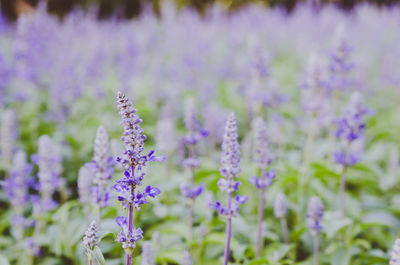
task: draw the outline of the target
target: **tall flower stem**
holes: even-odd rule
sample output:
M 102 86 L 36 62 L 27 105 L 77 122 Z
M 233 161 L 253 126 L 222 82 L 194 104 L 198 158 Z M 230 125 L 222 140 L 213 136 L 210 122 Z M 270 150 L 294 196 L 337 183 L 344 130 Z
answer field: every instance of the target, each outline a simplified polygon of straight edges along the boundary
M 189 198 L 189 242 L 192 242 L 194 237 L 193 234 L 193 211 L 194 199 Z M 191 172 L 191 180 L 190 178 L 191 187 L 194 187 L 195 183 L 195 168 L 193 167 L 190 168 Z M 190 158 L 194 158 L 195 156 L 194 144 L 189 147 L 189 156 Z
M 226 241 L 224 255 L 224 265 L 227 265 L 229 261 L 230 250 L 231 232 L 232 228 L 231 225 L 231 221 L 232 217 L 230 214 L 227 218 L 226 235 Z M 229 192 L 226 194 L 228 195 L 227 202 L 227 207 L 229 213 L 231 210 L 232 198 L 232 194 L 233 193 Z
M 346 182 L 346 178 L 347 166 L 343 166 L 342 169 L 342 171 L 340 179 L 340 183 L 339 200 L 339 216 L 342 217 L 344 216 L 345 202 L 345 194 Z
M 128 223 L 129 233 L 131 233 L 132 235 L 133 229 L 133 206 L 131 202 L 129 205 Z M 132 263 L 132 253 L 127 253 L 126 261 L 126 265 L 131 265 Z M 133 185 L 132 184 L 130 188 L 131 190 L 131 197 L 134 198 L 135 196 L 135 186 Z M 132 172 L 132 176 L 134 176 L 135 169 L 136 168 L 132 166 L 131 170 Z
M 319 265 L 319 244 L 318 233 L 313 233 L 313 247 L 314 261 L 314 265 Z
M 307 136 L 306 144 L 304 150 L 304 158 L 302 168 L 302 169 L 304 173 L 309 165 L 311 152 L 312 152 L 313 145 L 316 131 L 317 122 L 315 116 L 315 114 L 313 114 L 311 118 L 309 130 Z
M 286 219 L 287 218 L 284 217 L 280 218 L 281 225 L 283 233 L 284 240 L 287 244 L 288 243 L 290 242 L 289 237 L 289 233 Z
M 265 189 L 260 189 L 259 207 L 258 212 L 258 225 L 257 236 L 257 240 L 256 257 L 260 257 L 262 245 L 263 238 L 262 231 L 262 226 L 264 209 L 265 201 L 264 197 Z

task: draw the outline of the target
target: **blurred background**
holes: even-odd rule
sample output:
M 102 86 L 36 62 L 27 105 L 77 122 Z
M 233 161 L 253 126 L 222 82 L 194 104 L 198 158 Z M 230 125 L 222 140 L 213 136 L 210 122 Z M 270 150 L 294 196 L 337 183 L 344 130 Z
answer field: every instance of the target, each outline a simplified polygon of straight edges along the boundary
M 156 15 L 161 16 L 161 2 L 164 0 L 47 0 L 47 11 L 62 18 L 76 7 L 88 8 L 95 5 L 98 6 L 97 13 L 99 19 L 105 19 L 114 16 L 129 19 L 137 16 L 145 9 L 152 9 Z M 228 10 L 232 12 L 250 4 L 257 4 L 266 8 L 279 6 L 289 13 L 301 2 L 311 2 L 317 9 L 320 5 L 329 4 L 333 4 L 345 10 L 351 11 L 357 4 L 369 2 L 380 7 L 385 6 L 391 6 L 400 4 L 398 0 L 174 0 L 177 7 L 182 8 L 188 7 L 193 9 L 202 14 L 216 3 L 220 4 Z M 1 0 L 1 12 L 10 20 L 14 20 L 22 13 L 31 12 L 37 5 L 40 0 Z

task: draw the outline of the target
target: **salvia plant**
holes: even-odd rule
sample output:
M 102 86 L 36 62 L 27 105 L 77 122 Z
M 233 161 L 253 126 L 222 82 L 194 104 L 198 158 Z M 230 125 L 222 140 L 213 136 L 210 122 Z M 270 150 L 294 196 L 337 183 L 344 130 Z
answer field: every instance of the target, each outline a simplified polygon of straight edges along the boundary
M 92 198 L 93 202 L 96 206 L 98 214 L 97 222 L 100 227 L 101 222 L 101 218 L 102 208 L 103 208 L 110 204 L 110 192 L 108 184 L 112 177 L 114 172 L 113 166 L 114 162 L 113 158 L 110 154 L 110 150 L 109 145 L 107 132 L 103 126 L 100 126 L 97 131 L 95 140 L 94 145 L 94 155 L 92 161 L 88 166 L 93 172 L 93 182 L 94 186 L 91 187 Z
M 268 187 L 271 186 L 273 180 L 276 176 L 276 173 L 274 169 L 267 170 L 272 160 L 270 152 L 269 144 L 267 136 L 267 129 L 264 120 L 260 117 L 254 121 L 254 152 L 253 159 L 257 166 L 259 173 L 259 177 L 253 175 L 250 179 L 250 182 L 260 191 L 259 196 L 258 222 L 257 233 L 257 237 L 256 256 L 259 257 L 261 253 L 262 244 L 263 240 L 262 227 L 264 213 L 265 203 L 265 192 Z
M 289 14 L 278 8 L 250 4 L 237 11 L 237 2 L 229 7 L 236 12 L 226 12 L 227 5 L 208 5 L 201 16 L 185 8 L 177 8 L 169 1 L 156 1 L 157 15 L 144 3 L 141 14 L 130 20 L 120 19 L 122 9 L 109 19 L 98 20 L 93 0 L 83 9 L 75 8 L 61 19 L 48 14 L 43 0 L 34 8 L 28 8 L 12 22 L 0 15 L 0 264 L 34 265 L 63 264 L 80 264 L 105 265 L 122 264 L 223 264 L 331 264 L 336 265 L 399 264 L 399 241 L 391 246 L 399 234 L 400 214 L 398 210 L 399 154 L 400 21 L 398 4 L 385 8 L 364 4 L 355 5 L 351 12 L 344 12 L 335 5 L 315 5 L 314 1 L 300 1 Z M 121 129 L 114 106 L 114 87 L 123 87 L 126 93 L 135 97 L 135 105 L 122 93 L 117 94 L 117 103 L 122 121 Z M 162 160 L 151 149 L 167 156 L 168 162 L 161 166 L 149 166 L 150 161 Z M 228 116 L 227 110 L 233 111 L 244 121 L 238 129 L 234 115 Z M 252 194 L 248 209 L 242 206 L 248 197 L 236 195 Z M 189 235 L 189 220 L 196 236 Z M 19 7 L 23 1 L 9 1 Z M 249 163 L 239 163 L 241 155 Z M 159 200 L 152 200 L 163 190 Z M 152 207 L 143 206 L 151 201 Z
M 134 209 L 139 211 L 142 205 L 148 203 L 147 197 L 154 197 L 160 194 L 160 190 L 155 187 L 148 186 L 142 191 L 136 190 L 142 183 L 145 174 L 144 170 L 147 162 L 158 161 L 162 161 L 163 157 L 154 156 L 154 150 L 150 151 L 147 155 L 143 155 L 144 147 L 144 142 L 146 138 L 140 125 L 142 121 L 136 114 L 136 109 L 132 107 L 132 102 L 122 93 L 118 91 L 117 98 L 117 105 L 119 110 L 119 114 L 122 120 L 121 124 L 125 128 L 121 140 L 124 144 L 125 150 L 121 156 L 117 158 L 117 162 L 121 163 L 124 170 L 124 177 L 118 180 L 114 188 L 118 193 L 118 198 L 123 208 L 128 210 L 128 217 L 122 216 L 117 216 L 116 221 L 121 230 L 117 237 L 117 241 L 121 243 L 126 253 L 126 265 L 132 265 L 132 255 L 137 241 L 143 238 L 143 232 L 141 228 L 135 228 L 133 225 L 133 219 Z
M 358 92 L 354 92 L 351 97 L 347 107 L 342 117 L 338 119 L 337 125 L 336 136 L 340 141 L 341 150 L 334 152 L 334 158 L 336 163 L 342 166 L 340 182 L 339 203 L 339 212 L 342 217 L 344 215 L 345 199 L 345 190 L 347 169 L 360 161 L 362 151 L 356 143 L 357 141 L 361 141 L 364 135 L 364 131 L 366 126 L 365 116 L 371 112 L 365 105 L 361 96 Z
M 105 261 L 102 253 L 98 245 L 100 240 L 99 237 L 99 228 L 96 223 L 95 221 L 92 221 L 84 235 L 83 240 L 83 244 L 86 250 L 86 254 L 88 259 L 88 265 L 93 265 L 97 264 L 101 265 L 105 265 Z
M 15 111 L 11 109 L 6 109 L 1 111 L 0 120 L 0 156 L 2 160 L 2 167 L 9 168 L 14 153 L 16 148 L 15 144 L 18 135 L 17 128 L 17 119 Z
M 189 230 L 190 228 L 189 236 L 190 242 L 193 238 L 193 221 L 194 216 L 193 210 L 195 199 L 202 194 L 204 188 L 204 184 L 195 185 L 195 169 L 200 166 L 200 162 L 197 157 L 195 148 L 197 143 L 208 135 L 207 131 L 201 128 L 201 125 L 196 112 L 194 102 L 190 100 L 185 101 L 184 122 L 187 133 L 184 138 L 184 143 L 186 147 L 188 153 L 187 157 L 183 160 L 182 165 L 190 169 L 190 183 L 182 183 L 180 187 L 182 195 L 189 200 Z
M 5 190 L 11 204 L 13 208 L 13 216 L 12 218 L 15 230 L 15 235 L 18 241 L 22 242 L 24 235 L 24 231 L 27 221 L 24 216 L 25 211 L 27 206 L 28 206 L 29 196 L 28 190 L 31 185 L 32 181 L 31 177 L 32 167 L 27 161 L 26 153 L 20 150 L 15 153 L 12 164 L 9 174 L 8 178 L 2 183 L 3 189 Z
M 232 217 L 239 214 L 240 206 L 248 200 L 247 196 L 236 195 L 235 198 L 232 197 L 234 192 L 237 192 L 241 183 L 235 180 L 241 171 L 240 165 L 240 147 L 238 142 L 237 123 L 234 113 L 231 113 L 228 118 L 226 123 L 222 146 L 221 163 L 220 173 L 224 177 L 219 179 L 218 184 L 219 189 L 227 194 L 227 204 L 225 208 L 218 200 L 214 203 L 210 203 L 210 207 L 216 210 L 220 216 L 224 217 L 227 221 L 226 230 L 226 239 L 223 263 L 225 265 L 229 263 L 231 237 L 232 233 Z

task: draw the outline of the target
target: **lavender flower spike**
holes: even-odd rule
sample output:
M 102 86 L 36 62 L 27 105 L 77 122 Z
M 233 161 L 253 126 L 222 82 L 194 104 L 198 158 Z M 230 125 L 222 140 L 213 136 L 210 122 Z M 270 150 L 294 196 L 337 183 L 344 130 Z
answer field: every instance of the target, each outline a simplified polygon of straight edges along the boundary
M 322 202 L 320 198 L 315 196 L 310 199 L 308 206 L 307 213 L 308 226 L 312 235 L 314 244 L 314 265 L 318 265 L 319 263 L 319 244 L 318 235 L 320 232 L 322 228 L 321 223 L 324 211 L 324 207 Z
M 83 239 L 83 245 L 85 246 L 88 258 L 88 264 L 90 265 L 94 264 L 93 261 L 93 256 L 91 253 L 98 244 L 98 239 L 99 241 L 98 234 L 98 226 L 97 226 L 95 221 L 92 221 L 92 222 L 85 233 L 85 235 Z
M 195 169 L 200 166 L 200 161 L 196 157 L 195 146 L 198 142 L 200 140 L 208 135 L 206 131 L 201 129 L 200 121 L 198 119 L 195 107 L 193 100 L 189 99 L 185 102 L 184 120 L 185 128 L 187 129 L 187 133 L 183 140 L 185 146 L 187 151 L 187 156 L 182 162 L 182 166 L 190 168 L 191 173 L 190 178 L 190 183 L 181 183 L 181 192 L 189 201 L 189 241 L 192 241 L 193 237 L 193 214 L 194 202 L 197 197 L 200 196 L 204 189 L 204 185 L 202 184 L 195 186 Z
M 39 180 L 40 199 L 35 205 L 34 211 L 37 215 L 42 214 L 55 208 L 57 204 L 52 198 L 53 194 L 60 185 L 61 187 L 62 180 L 60 179 L 60 175 L 62 170 L 61 165 L 61 159 L 60 150 L 58 146 L 54 144 L 50 137 L 46 135 L 44 135 L 39 138 L 38 143 L 38 154 L 32 155 L 32 161 L 39 166 L 38 176 Z
M 120 226 L 122 230 L 117 237 L 117 241 L 121 243 L 126 253 L 126 265 L 132 265 L 132 254 L 135 247 L 135 242 L 143 238 L 141 229 L 133 226 L 133 209 L 141 210 L 141 205 L 148 203 L 147 197 L 154 197 L 161 193 L 158 188 L 147 186 L 143 192 L 134 190 L 141 185 L 145 174 L 144 168 L 148 162 L 155 161 L 163 161 L 165 158 L 154 156 L 153 149 L 148 155 L 143 155 L 144 146 L 144 142 L 146 138 L 140 125 L 142 121 L 136 114 L 136 110 L 132 105 L 131 101 L 122 93 L 118 91 L 117 98 L 117 103 L 120 115 L 122 119 L 121 125 L 124 125 L 124 132 L 121 138 L 125 146 L 125 150 L 121 157 L 117 157 L 117 162 L 119 162 L 125 170 L 124 177 L 117 181 L 114 187 L 118 193 L 118 199 L 123 207 L 129 209 L 128 218 L 120 216 L 116 218 L 116 222 Z
M 389 265 L 400 265 L 400 239 L 397 239 L 394 244 L 392 250 L 391 257 Z
M 227 193 L 227 208 L 223 207 L 221 203 L 217 201 L 216 203 L 209 203 L 210 207 L 218 211 L 218 213 L 227 219 L 226 236 L 227 236 L 224 254 L 224 265 L 227 265 L 229 260 L 231 233 L 231 220 L 233 216 L 238 214 L 241 204 L 245 203 L 249 197 L 236 195 L 235 199 L 232 203 L 232 193 L 238 190 L 240 182 L 236 182 L 233 180 L 237 177 L 241 170 L 239 166 L 240 160 L 240 147 L 238 142 L 237 125 L 236 119 L 234 113 L 231 113 L 227 120 L 223 139 L 221 161 L 222 166 L 220 169 L 221 175 L 226 178 L 221 178 L 218 183 L 220 190 Z
M 5 109 L 7 110 L 2 111 L 0 119 L 0 156 L 2 160 L 6 163 L 4 166 L 8 167 L 12 160 L 15 147 L 15 143 L 17 136 L 17 132 L 16 128 L 17 120 L 16 115 L 14 111 L 10 109 Z
M 270 164 L 272 159 L 270 158 L 269 149 L 269 144 L 267 136 L 267 129 L 264 120 L 259 116 L 254 122 L 254 147 L 255 151 L 253 157 L 254 162 L 255 162 L 260 173 L 260 177 L 254 176 L 250 177 L 249 181 L 260 191 L 259 200 L 258 219 L 257 234 L 256 257 L 260 257 L 262 245 L 262 227 L 264 208 L 265 203 L 264 196 L 265 190 L 271 185 L 273 180 L 276 176 L 275 170 L 273 169 L 266 171 L 266 169 Z
M 256 163 L 258 168 L 266 170 L 265 169 L 270 165 L 271 161 L 271 158 L 269 152 L 269 142 L 267 136 L 267 128 L 264 121 L 261 117 L 258 117 L 254 122 L 254 139 L 255 137 L 254 146 L 255 150 L 254 152 L 253 159 L 255 163 Z
M 156 257 L 151 241 L 144 241 L 142 247 L 142 258 L 141 265 L 155 265 L 155 255 Z
M 342 165 L 342 170 L 340 183 L 339 202 L 340 206 L 339 211 L 340 216 L 344 216 L 345 193 L 346 171 L 348 167 L 352 166 L 360 160 L 360 150 L 354 150 L 354 146 L 353 143 L 362 139 L 366 125 L 364 117 L 372 112 L 364 105 L 362 97 L 358 92 L 354 92 L 351 96 L 349 103 L 343 116 L 338 122 L 338 128 L 335 136 L 341 140 L 342 149 L 334 153 L 335 162 Z
M 5 191 L 13 208 L 14 214 L 12 223 L 16 229 L 16 236 L 18 240 L 22 240 L 23 236 L 25 221 L 24 214 L 24 210 L 28 200 L 28 190 L 29 186 L 30 174 L 32 170 L 32 166 L 27 162 L 26 155 L 23 151 L 18 151 L 14 156 L 12 166 L 9 173 L 9 177 L 2 184 Z
M 100 126 L 97 131 L 94 146 L 94 156 L 91 164 L 90 165 L 92 170 L 94 174 L 93 182 L 95 185 L 92 189 L 92 197 L 94 202 L 98 208 L 98 219 L 97 221 L 100 226 L 101 218 L 101 209 L 105 207 L 109 204 L 110 193 L 108 189 L 108 183 L 112 176 L 114 172 L 113 164 L 114 165 L 112 156 L 110 155 L 110 151 L 107 132 L 103 126 Z

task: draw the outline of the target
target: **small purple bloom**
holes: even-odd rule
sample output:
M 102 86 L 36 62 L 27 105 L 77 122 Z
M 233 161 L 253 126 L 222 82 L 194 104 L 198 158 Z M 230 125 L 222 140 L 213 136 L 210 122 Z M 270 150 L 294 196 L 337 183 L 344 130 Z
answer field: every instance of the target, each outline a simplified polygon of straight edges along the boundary
M 204 189 L 204 185 L 202 184 L 201 184 L 197 186 L 191 186 L 185 183 L 182 183 L 180 187 L 181 192 L 186 198 L 194 200 L 195 199 L 202 194 L 202 193 Z
M 307 212 L 306 217 L 307 215 L 308 225 L 309 229 L 314 233 L 318 233 L 321 231 L 322 227 L 321 222 L 323 217 L 324 211 L 324 206 L 320 198 L 315 196 L 309 200 Z
M 125 249 L 131 249 L 127 251 L 130 251 L 134 249 L 136 245 L 136 241 L 137 241 L 143 238 L 143 232 L 141 228 L 137 228 L 137 229 L 133 227 L 132 231 L 129 230 L 128 219 L 123 216 L 119 216 L 116 218 L 116 222 L 121 229 L 122 229 L 117 236 L 116 242 L 122 243 L 122 247 Z
M 261 177 L 259 178 L 255 176 L 250 177 L 249 181 L 258 189 L 265 189 L 271 186 L 273 180 L 276 176 L 276 171 L 273 169 L 263 173 Z

